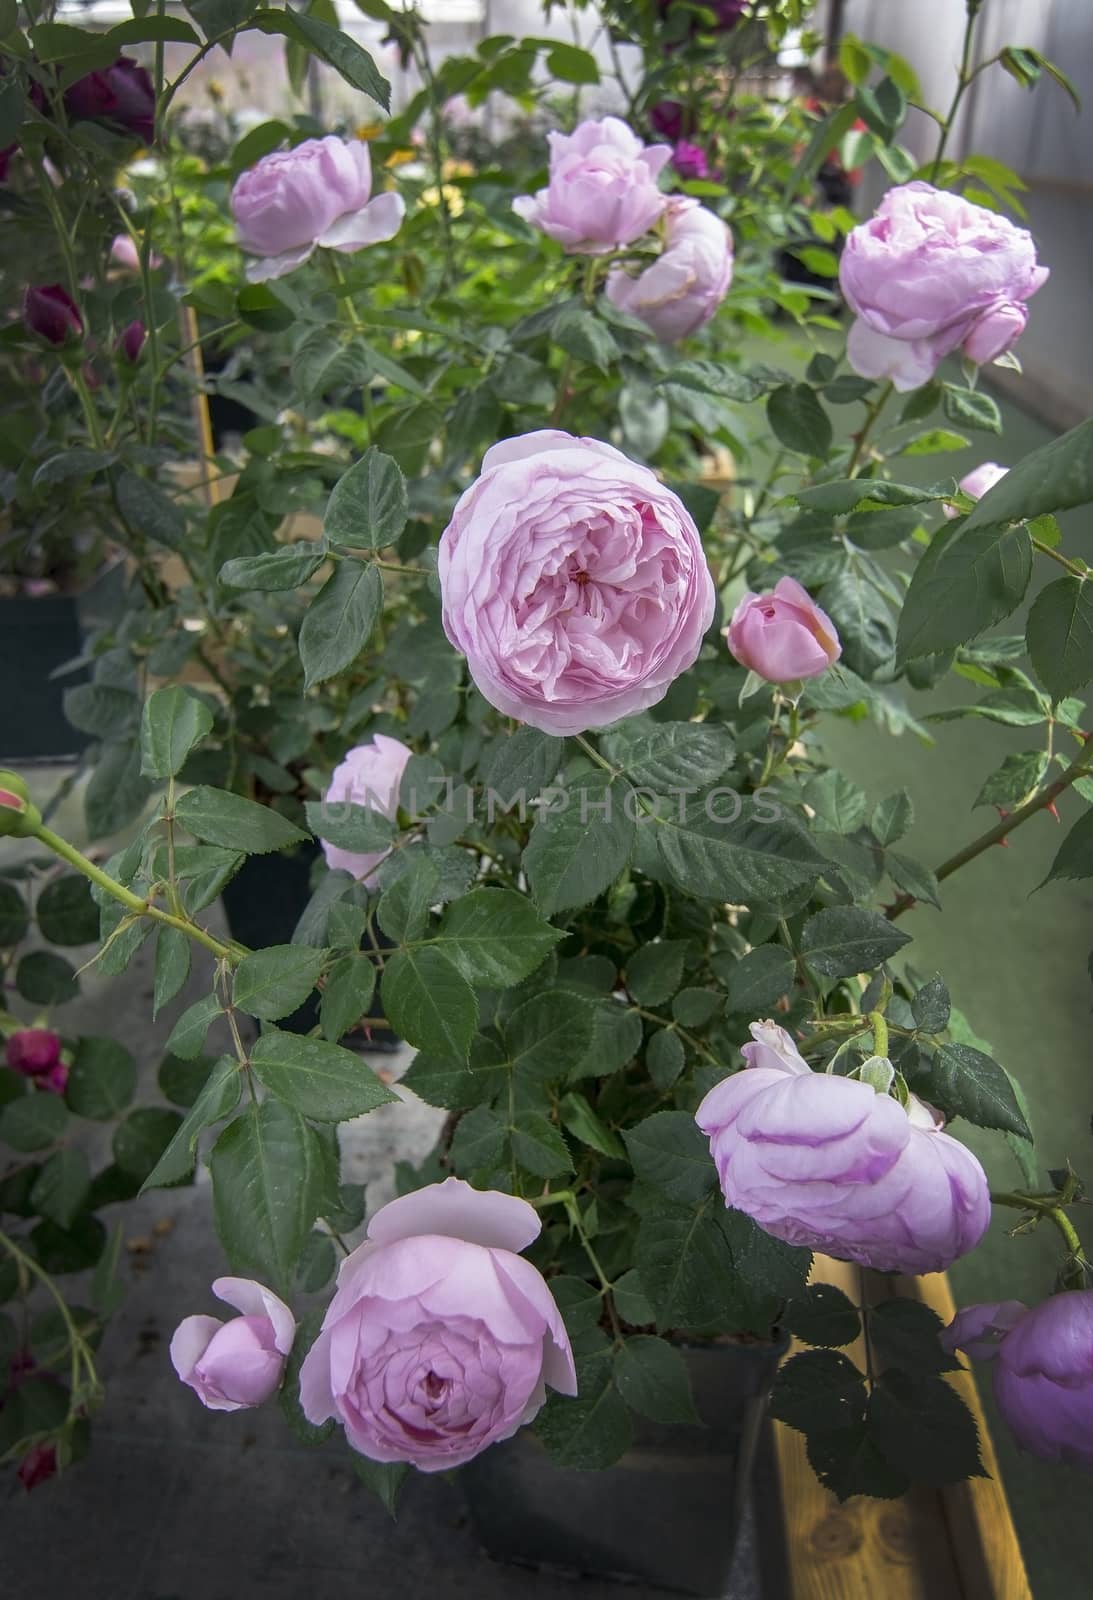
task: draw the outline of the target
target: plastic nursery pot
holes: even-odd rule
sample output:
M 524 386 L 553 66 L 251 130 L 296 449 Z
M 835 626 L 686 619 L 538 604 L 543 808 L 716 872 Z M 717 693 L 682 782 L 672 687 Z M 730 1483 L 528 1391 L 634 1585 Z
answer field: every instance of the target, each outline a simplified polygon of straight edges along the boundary
M 69 760 L 79 754 L 89 742 L 89 735 L 72 727 L 63 714 L 64 692 L 88 679 L 84 668 L 55 678 L 50 675 L 82 654 L 85 635 L 104 621 L 120 597 L 125 577 L 121 564 L 105 568 L 81 590 L 71 593 L 0 596 L 0 681 L 18 685 L 18 692 L 7 697 L 0 753 L 6 762 Z
M 232 938 L 253 949 L 290 943 L 300 918 L 312 896 L 311 870 L 319 851 L 317 845 L 305 844 L 290 852 L 248 856 L 239 871 L 224 888 L 221 897 Z M 302 1034 L 310 1032 L 319 1022 L 318 997 L 313 994 L 299 1009 L 278 1021 L 277 1028 Z M 374 1030 L 367 1047 L 370 1052 L 387 1052 L 397 1049 L 399 1042 L 387 1028 Z M 367 1015 L 380 1018 L 383 1014 L 377 998 Z M 352 1035 L 346 1042 L 364 1045 L 360 1033 Z M 388 942 L 379 934 L 381 948 Z
M 704 1425 L 662 1425 L 636 1418 L 632 1446 L 616 1465 L 603 1471 L 577 1471 L 556 1466 L 530 1428 L 487 1451 L 460 1472 L 475 1530 L 487 1554 L 494 1560 L 603 1578 L 656 1585 L 670 1591 L 715 1600 L 726 1593 L 770 1388 L 789 1339 L 784 1337 L 775 1343 L 689 1345 L 685 1350 L 696 1409 Z

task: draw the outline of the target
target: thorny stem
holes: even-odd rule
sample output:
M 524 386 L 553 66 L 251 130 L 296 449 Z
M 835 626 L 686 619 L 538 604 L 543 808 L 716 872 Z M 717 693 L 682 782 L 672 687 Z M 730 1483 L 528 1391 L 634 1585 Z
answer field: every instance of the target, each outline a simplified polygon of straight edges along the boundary
M 1055 1225 L 1065 1241 L 1070 1259 L 1080 1267 L 1083 1277 L 1090 1268 L 1079 1235 L 1063 1208 L 1068 1190 L 1062 1195 L 1033 1195 L 1020 1192 L 991 1192 L 990 1198 L 993 1204 L 1001 1205 L 1033 1213 L 1038 1219 L 1045 1217 Z
M 622 1340 L 621 1327 L 611 1291 L 612 1285 L 602 1266 L 585 1229 L 576 1198 L 571 1195 L 565 1202 L 565 1210 L 571 1226 L 578 1235 L 583 1248 L 597 1278 L 615 1339 Z
M 956 89 L 947 115 L 942 123 L 938 146 L 930 173 L 930 182 L 936 182 L 954 120 L 964 95 L 976 73 L 969 71 L 974 30 L 979 8 L 969 6 L 963 41 L 962 54 Z
M 875 400 L 867 409 L 863 425 L 856 436 L 854 446 L 848 465 L 848 478 L 856 477 L 863 458 L 868 440 L 879 417 L 894 389 L 894 384 L 890 379 L 883 387 Z

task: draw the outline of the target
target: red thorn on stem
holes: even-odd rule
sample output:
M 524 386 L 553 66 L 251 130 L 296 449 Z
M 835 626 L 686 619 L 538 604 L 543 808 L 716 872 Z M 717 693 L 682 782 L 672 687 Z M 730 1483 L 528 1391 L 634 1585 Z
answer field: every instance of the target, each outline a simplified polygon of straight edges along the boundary
M 1046 810 L 1055 820 L 1057 823 L 1061 823 L 1061 818 L 1054 800 L 1047 805 Z

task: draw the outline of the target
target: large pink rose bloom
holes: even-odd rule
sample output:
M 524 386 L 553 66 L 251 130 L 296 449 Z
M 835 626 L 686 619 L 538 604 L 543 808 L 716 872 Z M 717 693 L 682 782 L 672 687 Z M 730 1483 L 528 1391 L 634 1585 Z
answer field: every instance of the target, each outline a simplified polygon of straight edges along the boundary
M 895 1099 L 858 1080 L 810 1071 L 787 1032 L 769 1021 L 751 1025 L 754 1043 L 742 1047 L 747 1068 L 713 1087 L 700 1105 L 695 1121 L 709 1137 L 726 1204 L 748 1215 L 771 1236 L 880 1270 L 916 1274 L 942 1270 L 977 1244 L 991 1220 L 987 1178 L 975 1155 L 942 1131 L 934 1113 L 913 1096 L 906 1111 Z
M 170 1344 L 170 1358 L 180 1379 L 195 1391 L 204 1406 L 210 1410 L 229 1411 L 252 1408 L 270 1398 L 280 1384 L 285 1360 L 293 1345 L 296 1327 L 291 1311 L 277 1295 L 254 1280 L 222 1276 L 211 1285 L 215 1296 L 243 1314 L 226 1323 L 207 1315 L 196 1315 L 186 1318 L 175 1331 Z
M 746 593 L 737 606 L 725 634 L 729 650 L 740 663 L 771 683 L 786 683 L 817 677 L 841 656 L 841 645 L 835 625 L 797 580 L 787 576 L 780 579 L 771 593 Z
M 335 769 L 322 803 L 334 807 L 345 802 L 366 807 L 391 820 L 395 818 L 402 775 L 413 752 L 402 742 L 387 735 L 378 734 L 366 744 L 352 748 Z M 374 870 L 385 857 L 387 851 L 355 853 L 323 841 L 323 851 L 330 870 L 344 870 L 367 885 L 371 883 Z
M 600 255 L 632 242 L 654 226 L 668 202 L 657 186 L 657 176 L 673 152 L 668 145 L 645 146 L 624 122 L 609 116 L 600 121 L 585 121 L 569 136 L 556 131 L 549 133 L 550 157 L 548 186 L 535 194 L 514 198 L 513 210 L 524 220 L 561 243 L 567 252 Z
M 660 258 L 634 279 L 619 267 L 610 272 L 606 287 L 607 298 L 619 309 L 643 320 L 663 343 L 671 343 L 688 336 L 710 320 L 727 293 L 732 280 L 733 250 L 731 233 L 721 219 L 693 199 L 675 198 L 668 203 L 665 219 L 665 248 Z
M 365 1242 L 341 1263 L 336 1293 L 317 1339 L 301 1365 L 300 1394 L 304 1414 L 316 1425 L 332 1417 L 344 1427 L 349 1446 L 376 1462 L 408 1462 L 425 1472 L 443 1471 L 461 1465 L 531 1420 L 545 1401 L 547 1384 L 567 1396 L 577 1393 L 571 1346 L 558 1308 L 540 1272 L 518 1254 L 540 1234 L 540 1219 L 527 1202 L 498 1192 L 478 1192 L 459 1179 L 451 1178 L 392 1201 L 372 1218 Z
M 993 1359 L 993 1387 L 998 1409 L 1021 1447 L 1044 1459 L 1093 1470 L 1093 1290 L 1060 1292 L 1030 1310 L 1017 1301 L 973 1305 L 960 1311 L 940 1339 L 950 1352 L 958 1348 L 977 1358 Z
M 1035 245 L 1030 234 L 1000 215 L 919 180 L 889 190 L 873 217 L 850 232 L 840 263 L 841 290 L 857 317 L 849 332 L 848 361 L 862 377 L 890 378 L 901 392 L 928 382 L 942 358 L 959 348 L 975 363 L 988 363 L 1013 347 L 1029 316 L 1024 302 L 1046 282 L 1049 269 L 1037 265 Z
M 440 542 L 438 566 L 446 636 L 467 657 L 472 677 L 484 697 L 501 712 L 554 735 L 574 734 L 607 725 L 659 702 L 674 679 L 694 663 L 715 610 L 714 589 L 696 526 L 680 499 L 651 472 L 603 442 L 545 429 L 493 446 L 485 455 L 480 477 L 460 498 Z
M 1009 469 L 994 462 L 984 462 L 972 470 L 959 480 L 959 488 L 972 499 L 978 500 L 992 488 L 1008 473 Z M 942 509 L 946 519 L 954 519 L 961 514 L 953 505 L 945 504 Z
M 394 192 L 383 192 L 373 197 L 369 148 L 364 142 L 329 136 L 305 141 L 292 149 L 268 154 L 239 177 L 230 196 L 241 248 L 260 259 L 249 263 L 246 276 L 252 282 L 281 277 L 303 263 L 320 246 L 351 254 L 369 245 L 391 239 L 399 230 L 404 214 L 404 200 Z

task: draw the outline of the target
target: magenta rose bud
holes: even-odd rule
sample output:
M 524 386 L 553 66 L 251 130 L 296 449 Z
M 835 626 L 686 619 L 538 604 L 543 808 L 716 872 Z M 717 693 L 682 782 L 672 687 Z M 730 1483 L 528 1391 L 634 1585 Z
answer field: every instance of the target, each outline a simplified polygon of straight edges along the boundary
M 942 358 L 962 347 L 972 361 L 990 361 L 1014 344 L 1028 316 L 1023 303 L 1045 283 L 1049 270 L 1038 265 L 1033 237 L 998 214 L 919 180 L 889 190 L 872 218 L 851 231 L 840 261 L 840 285 L 856 317 L 848 337 L 847 356 L 855 371 L 868 378 L 889 378 L 901 392 L 928 382 Z
M 134 365 L 139 361 L 146 338 L 146 331 L 143 323 L 137 318 L 127 326 L 119 337 L 117 348 L 119 354 L 129 364 Z
M 323 799 L 324 805 L 335 809 L 346 802 L 370 809 L 389 819 L 395 819 L 402 775 L 413 752 L 400 741 L 384 734 L 378 734 L 366 744 L 352 748 L 335 769 Z M 372 884 L 374 870 L 389 852 L 355 853 L 323 841 L 324 854 L 330 870 L 345 870 L 366 885 Z
M 5 1048 L 5 1057 L 8 1068 L 32 1078 L 48 1075 L 60 1063 L 61 1049 L 61 1039 L 53 1030 L 38 1028 L 17 1030 L 8 1037 Z
M 57 1459 L 55 1446 L 47 1443 L 38 1443 L 20 1461 L 16 1476 L 28 1492 L 55 1476 L 57 1471 Z
M 685 180 L 707 179 L 709 175 L 709 163 L 705 152 L 701 146 L 687 140 L 678 140 L 674 146 L 672 164 L 678 175 Z
M 445 633 L 455 648 L 465 653 L 475 685 L 494 708 L 547 733 L 565 735 L 605 726 L 660 702 L 672 682 L 695 662 L 714 613 L 715 594 L 698 531 L 681 500 L 651 472 L 607 444 L 555 430 L 542 430 L 500 443 L 486 452 L 480 477 L 464 492 L 440 541 L 438 564 Z
M 613 305 L 645 322 L 661 342 L 672 343 L 690 335 L 710 320 L 728 292 L 733 272 L 733 246 L 731 234 L 722 220 L 695 200 L 676 197 L 668 202 L 665 219 L 665 249 L 659 258 L 634 279 L 619 267 L 609 273 L 605 293 Z
M 329 136 L 305 141 L 290 150 L 270 153 L 241 175 L 232 189 L 231 204 L 241 248 L 258 259 L 248 264 L 246 275 L 253 282 L 281 277 L 306 261 L 318 246 L 349 254 L 395 237 L 406 210 L 402 197 L 390 191 L 373 195 L 371 160 L 366 142 Z
M 1046 1460 L 1093 1470 L 1093 1290 L 1059 1292 L 1029 1311 L 1018 1301 L 976 1305 L 961 1310 L 940 1338 L 949 1352 L 959 1348 L 976 1358 L 993 1359 L 993 1390 L 998 1409 L 1021 1447 Z
M 61 284 L 39 286 L 29 286 L 25 292 L 23 307 L 23 320 L 27 330 L 56 348 L 83 338 L 84 324 L 76 303 Z
M 972 470 L 959 481 L 959 488 L 970 498 L 978 500 L 1008 473 L 1009 469 L 994 462 L 985 462 Z M 954 507 L 946 503 L 943 507 L 943 512 L 946 518 L 953 519 L 962 514 Z
M 374 1462 L 408 1462 L 424 1472 L 439 1472 L 461 1465 L 532 1420 L 545 1401 L 547 1384 L 564 1395 L 576 1395 L 576 1376 L 568 1335 L 549 1287 L 536 1268 L 518 1254 L 540 1234 L 540 1219 L 526 1201 L 497 1192 L 479 1192 L 455 1177 L 395 1199 L 372 1218 L 365 1242 L 341 1263 L 336 1293 L 300 1372 L 300 1399 L 305 1416 L 317 1425 L 332 1417 L 344 1428 L 349 1446 Z
M 841 644 L 834 623 L 795 579 L 787 576 L 779 580 L 772 592 L 764 594 L 746 593 L 737 606 L 725 634 L 729 649 L 738 662 L 770 683 L 787 683 L 816 677 L 841 657 Z
M 133 59 L 121 56 L 113 65 L 80 78 L 66 90 L 64 98 L 66 110 L 70 118 L 99 120 L 115 125 L 148 145 L 154 138 L 155 92 L 151 78 L 146 68 Z
M 912 1096 L 908 1108 L 863 1081 L 810 1071 L 786 1031 L 769 1021 L 750 1025 L 754 1042 L 742 1048 L 747 1068 L 713 1087 L 695 1114 L 699 1128 L 708 1135 L 726 1204 L 746 1214 L 773 1237 L 880 1270 L 914 1274 L 943 1270 L 977 1244 L 990 1222 L 990 1200 L 986 1176 L 976 1156 L 942 1130 L 934 1112 Z
M 665 100 L 654 104 L 649 113 L 649 119 L 653 130 L 674 145 L 681 139 L 684 131 L 684 107 L 679 101 Z
M 609 116 L 600 121 L 584 121 L 569 135 L 554 131 L 548 134 L 550 153 L 548 186 L 535 194 L 516 197 L 511 204 L 516 215 L 560 243 L 568 253 L 602 255 L 631 242 L 650 230 L 662 215 L 667 202 L 657 185 L 657 177 L 672 154 L 670 145 L 644 145 L 624 122 Z
M 284 1363 L 294 1343 L 296 1325 L 291 1311 L 277 1295 L 252 1279 L 223 1277 L 214 1281 L 211 1288 L 216 1297 L 243 1314 L 226 1323 L 207 1315 L 196 1315 L 186 1318 L 175 1331 L 170 1344 L 170 1359 L 180 1379 L 195 1391 L 204 1406 L 210 1410 L 229 1411 L 252 1408 L 270 1398 L 280 1384 Z

